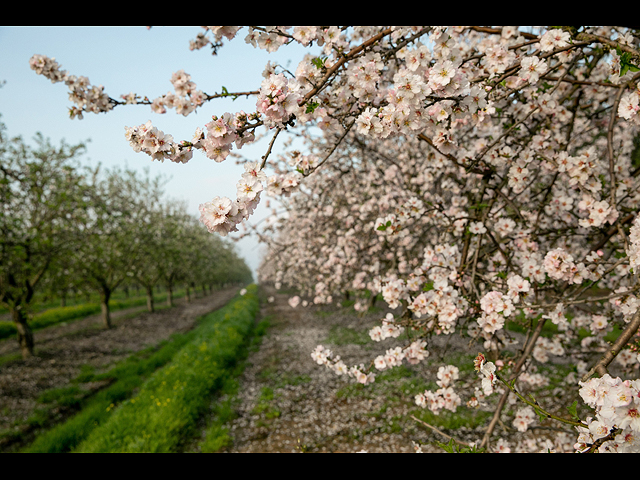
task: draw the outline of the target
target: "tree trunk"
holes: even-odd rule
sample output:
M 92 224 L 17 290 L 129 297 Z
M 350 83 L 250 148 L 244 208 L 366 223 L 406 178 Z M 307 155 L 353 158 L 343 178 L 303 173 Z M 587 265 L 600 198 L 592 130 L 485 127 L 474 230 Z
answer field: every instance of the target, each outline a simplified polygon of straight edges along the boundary
M 146 286 L 147 298 L 147 307 L 149 312 L 154 312 L 154 305 L 153 288 L 152 286 L 148 286 L 147 288 Z
M 110 289 L 104 288 L 101 293 L 101 308 L 104 327 L 108 329 L 112 328 L 110 313 L 109 301 L 111 293 Z
M 190 291 L 189 285 L 187 283 L 186 288 L 186 302 L 189 303 L 191 302 Z
M 32 330 L 27 321 L 26 316 L 20 305 L 18 307 L 10 309 L 11 316 L 17 331 L 18 342 L 20 347 L 23 359 L 26 359 L 33 356 L 34 342 Z
M 368 308 L 369 309 L 373 308 L 377 300 L 377 295 L 376 293 L 372 291 L 371 293 L 370 302 L 369 302 L 370 304 Z
M 173 286 L 169 285 L 167 287 L 167 304 L 169 307 L 173 307 L 174 306 L 173 301 L 173 296 L 172 287 Z

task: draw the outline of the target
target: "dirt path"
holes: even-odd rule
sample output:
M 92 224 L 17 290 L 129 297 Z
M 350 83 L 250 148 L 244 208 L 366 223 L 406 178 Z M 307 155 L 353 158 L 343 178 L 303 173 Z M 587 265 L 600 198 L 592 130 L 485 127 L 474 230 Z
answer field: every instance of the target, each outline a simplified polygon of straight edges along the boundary
M 137 307 L 112 313 L 113 329 L 107 330 L 102 329 L 100 315 L 94 315 L 86 318 L 36 331 L 34 335 L 36 344 L 34 358 L 12 361 L 0 366 L 0 431 L 9 428 L 16 420 L 22 421 L 28 418 L 38 406 L 36 399 L 43 391 L 66 385 L 81 372 L 81 365 L 90 365 L 99 370 L 129 355 L 170 337 L 173 333 L 187 331 L 193 327 L 197 318 L 226 304 L 240 289 L 236 287 L 214 292 L 211 296 L 195 299 L 189 304 L 183 299 L 177 300 L 174 308 L 161 310 L 151 313 L 145 311 L 145 307 Z M 16 340 L 12 338 L 0 341 L 0 356 L 19 352 Z
M 270 316 L 271 326 L 258 351 L 251 354 L 241 380 L 236 408 L 237 418 L 229 425 L 233 446 L 223 451 L 235 453 L 258 452 L 357 452 L 363 450 L 370 452 L 415 452 L 412 440 L 425 441 L 429 434 L 419 429 L 409 417 L 409 412 L 415 408 L 412 395 L 398 396 L 399 386 L 406 378 L 367 390 L 358 388 L 351 379 L 338 376 L 313 361 L 310 354 L 318 344 L 330 345 L 328 338 L 341 344 L 334 349 L 349 366 L 370 359 L 380 348 L 384 354 L 385 346 L 362 341 L 358 343 L 339 342 L 341 334 L 355 339 L 354 332 L 366 333 L 384 314 L 378 313 L 359 318 L 352 312 L 318 313 L 317 307 L 292 309 L 287 302 L 289 296 L 262 287 L 265 298 L 274 295 L 275 301 L 264 305 L 262 314 Z M 380 388 L 388 388 L 390 393 L 381 393 Z

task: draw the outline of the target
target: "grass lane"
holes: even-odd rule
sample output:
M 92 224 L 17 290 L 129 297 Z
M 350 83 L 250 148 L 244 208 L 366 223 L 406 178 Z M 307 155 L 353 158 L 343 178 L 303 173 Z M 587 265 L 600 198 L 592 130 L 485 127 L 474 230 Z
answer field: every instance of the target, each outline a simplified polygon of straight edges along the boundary
M 142 386 L 136 395 L 117 406 L 105 421 L 92 430 L 72 452 L 167 452 L 176 451 L 185 437 L 189 436 L 198 419 L 209 405 L 211 394 L 222 386 L 231 374 L 239 354 L 245 346 L 255 325 L 255 319 L 259 309 L 257 286 L 251 285 L 244 296 L 238 296 L 223 308 L 205 316 L 191 339 L 178 351 L 170 362 L 154 372 Z

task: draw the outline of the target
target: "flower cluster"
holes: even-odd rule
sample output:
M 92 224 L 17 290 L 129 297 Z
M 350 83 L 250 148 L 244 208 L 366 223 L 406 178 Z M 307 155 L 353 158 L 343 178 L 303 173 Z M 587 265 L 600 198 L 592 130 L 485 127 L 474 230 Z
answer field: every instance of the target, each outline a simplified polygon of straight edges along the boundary
M 203 106 L 206 96 L 201 90 L 197 89 L 196 84 L 191 80 L 191 76 L 182 70 L 172 73 L 171 82 L 174 88 L 174 92 L 170 92 L 154 99 L 151 103 L 151 108 L 155 113 L 162 114 L 167 113 L 167 108 L 171 108 L 175 109 L 176 113 L 186 116 L 195 111 L 197 107 Z
M 603 442 L 598 448 L 598 452 L 636 452 L 640 446 L 640 380 L 622 380 L 618 377 L 614 378 L 606 374 L 600 378 L 592 378 L 584 382 L 579 382 L 580 389 L 579 393 L 585 404 L 595 410 L 595 416 L 587 419 L 585 427 L 576 427 L 579 434 L 574 448 L 578 451 L 587 451 L 598 439 L 602 439 L 611 435 L 611 439 Z
M 311 354 L 312 359 L 319 365 L 324 365 L 338 375 L 346 375 L 355 379 L 358 383 L 365 384 L 369 384 L 375 382 L 375 375 L 372 373 L 366 373 L 364 365 L 354 366 L 348 368 L 345 363 L 341 360 L 340 356 L 334 356 L 332 351 L 319 344 Z
M 206 36 L 208 32 L 212 32 L 213 36 L 213 42 L 218 43 L 222 40 L 223 36 L 229 40 L 232 40 L 240 29 L 242 27 L 236 26 L 202 26 L 206 30 L 198 34 L 195 40 L 190 41 L 190 50 L 195 50 L 200 49 L 212 43 L 210 39 Z
M 640 123 L 640 85 L 639 83 L 633 91 L 624 93 L 620 101 L 618 108 L 618 115 L 626 120 L 635 122 L 636 123 Z
M 251 118 L 242 111 L 233 115 L 226 113 L 219 117 L 214 115 L 211 121 L 205 124 L 206 130 L 206 134 L 198 129 L 193 143 L 195 148 L 202 148 L 207 157 L 214 160 L 219 163 L 225 160 L 231 152 L 233 143 L 240 150 L 243 145 L 255 141 L 255 135 L 251 132 L 241 132 Z
M 584 195 L 582 200 L 577 207 L 588 212 L 588 218 L 579 219 L 579 225 L 585 227 L 599 227 L 606 223 L 613 224 L 618 216 L 617 211 L 606 201 L 595 201 L 592 197 Z
M 162 162 L 166 159 L 176 163 L 187 163 L 192 157 L 192 148 L 175 143 L 172 136 L 165 133 L 153 125 L 150 120 L 144 124 L 134 127 L 125 127 L 125 136 L 131 146 L 135 152 L 144 152 L 154 160 Z
M 557 48 L 561 48 L 566 46 L 569 44 L 571 37 L 569 32 L 557 28 L 555 29 L 551 29 L 546 32 L 541 36 L 540 41 L 540 50 L 544 52 L 549 52 Z
M 397 338 L 404 332 L 404 328 L 396 323 L 393 314 L 388 313 L 382 321 L 382 325 L 373 327 L 369 332 L 371 339 L 377 342 L 381 341 L 388 338 Z
M 459 294 L 444 278 L 433 283 L 433 288 L 429 291 L 418 294 L 408 306 L 408 309 L 414 313 L 418 318 L 425 316 L 436 317 L 438 328 L 445 332 L 449 332 L 455 326 L 455 322 L 465 309 L 463 299 L 459 298 Z
M 535 420 L 536 415 L 532 407 L 528 406 L 521 408 L 517 411 L 513 421 L 513 425 L 518 431 L 522 432 L 526 432 L 528 428 Z
M 199 205 L 200 220 L 207 228 L 209 232 L 225 236 L 230 232 L 238 231 L 237 225 L 250 216 L 258 205 L 266 176 L 259 166 L 257 162 L 250 162 L 245 164 L 245 171 L 237 185 L 237 197 L 235 201 L 225 197 L 216 197 L 211 201 Z
M 60 66 L 56 60 L 39 54 L 34 54 L 29 61 L 31 69 L 38 74 L 46 77 L 53 83 L 63 82 L 69 87 L 69 99 L 76 105 L 70 108 L 70 118 L 83 118 L 83 112 L 91 112 L 95 113 L 106 112 L 112 110 L 114 103 L 111 99 L 104 91 L 104 86 L 99 86 L 91 85 L 88 78 L 83 76 L 78 77 L 70 74 L 64 70 L 60 70 Z
M 291 297 L 288 301 L 288 303 L 292 308 L 296 308 L 300 303 L 301 301 L 300 297 L 296 295 L 296 296 Z
M 459 369 L 452 365 L 448 365 L 440 367 L 437 373 L 438 380 L 436 382 L 439 387 L 436 391 L 427 390 L 415 396 L 415 402 L 419 407 L 427 408 L 432 412 L 438 416 L 440 410 L 445 409 L 455 413 L 462 402 L 460 396 L 454 391 L 453 386 L 454 382 L 459 378 Z
M 483 330 L 488 333 L 494 333 L 504 327 L 505 319 L 511 315 L 514 311 L 514 306 L 510 297 L 498 291 L 489 291 L 480 301 L 480 305 L 482 310 L 482 314 L 478 321 L 478 323 Z
M 533 350 L 532 356 L 540 363 L 545 363 L 549 361 L 549 355 L 562 356 L 565 352 L 560 338 L 549 339 L 541 336 L 537 340 Z
M 426 342 L 423 340 L 415 340 L 408 346 L 404 348 L 400 347 L 395 347 L 387 350 L 385 354 L 377 356 L 373 362 L 373 366 L 378 370 L 384 370 L 402 365 L 405 360 L 410 364 L 416 365 L 428 357 L 429 353 L 426 349 Z M 319 364 L 323 364 L 338 375 L 342 375 L 346 373 L 360 383 L 367 384 L 375 381 L 375 374 L 372 372 L 367 372 L 363 364 L 357 366 L 347 367 L 339 356 L 333 356 L 333 352 L 321 345 L 318 345 L 311 354 L 313 360 Z
M 594 148 L 590 148 L 585 150 L 578 155 L 570 155 L 565 151 L 559 152 L 553 156 L 556 163 L 558 172 L 568 176 L 568 184 L 572 187 L 577 187 L 592 194 L 599 192 L 602 188 L 602 184 L 598 176 L 602 170 L 602 165 L 598 160 L 597 154 Z
M 425 212 L 424 202 L 416 197 L 410 197 L 407 201 L 400 203 L 396 208 L 394 212 L 387 215 L 383 218 L 381 217 L 377 218 L 374 224 L 374 229 L 378 235 L 392 235 L 398 233 L 401 229 L 411 225 L 412 220 L 419 219 Z M 397 168 L 391 167 L 385 172 L 385 176 L 394 176 L 397 172 Z
M 637 271 L 637 267 L 640 266 L 640 217 L 637 217 L 634 222 L 630 229 L 629 236 L 629 247 L 626 253 L 629 258 L 629 266 L 635 270 L 633 271 Z
M 628 290 L 624 287 L 615 290 L 615 294 L 621 294 L 609 300 L 609 302 L 612 306 L 615 312 L 623 315 L 624 321 L 628 323 L 633 315 L 635 314 L 640 306 L 640 303 L 637 297 L 633 293 L 624 294 Z
M 299 185 L 301 175 L 297 172 L 290 172 L 285 174 L 278 174 L 270 176 L 267 178 L 266 194 L 272 197 L 278 197 L 282 196 L 286 197 L 290 196 L 292 192 L 294 192 Z
M 265 125 L 271 128 L 288 123 L 292 116 L 300 110 L 299 102 L 301 101 L 301 97 L 295 88 L 290 88 L 288 79 L 282 74 L 273 74 L 262 81 L 259 95 L 256 103 L 257 111 L 263 115 L 263 121 Z
M 542 315 L 542 318 L 549 319 L 555 325 L 557 325 L 560 331 L 566 331 L 569 327 L 569 323 L 565 315 L 564 305 L 560 303 L 556 305 L 554 310 Z
M 494 388 L 497 378 L 495 374 L 496 366 L 493 362 L 488 362 L 483 354 L 480 352 L 474 360 L 474 369 L 482 375 L 482 388 L 484 395 L 489 395 L 494 392 Z
M 289 42 L 288 38 L 280 32 L 279 27 L 275 27 L 272 29 L 267 29 L 264 31 L 251 28 L 245 38 L 245 42 L 255 47 L 266 50 L 270 53 L 277 51 L 282 46 Z
M 581 283 L 582 280 L 578 272 L 578 268 L 574 262 L 573 256 L 563 249 L 561 248 L 550 250 L 545 256 L 543 264 L 545 272 L 553 279 L 563 281 L 570 283 Z
M 535 56 L 529 56 L 522 59 L 521 64 L 521 68 L 518 76 L 522 81 L 534 84 L 538 82 L 541 76 L 547 71 L 548 67 L 545 61 Z

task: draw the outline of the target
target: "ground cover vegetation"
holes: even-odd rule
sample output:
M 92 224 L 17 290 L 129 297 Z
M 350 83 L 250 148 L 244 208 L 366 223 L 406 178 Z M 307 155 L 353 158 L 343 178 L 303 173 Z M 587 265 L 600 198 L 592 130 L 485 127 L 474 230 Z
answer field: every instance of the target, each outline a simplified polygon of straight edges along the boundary
M 639 166 L 634 156 L 640 123 L 640 33 L 634 26 L 300 26 L 204 27 L 191 44 L 191 49 L 211 48 L 214 55 L 228 41 L 242 41 L 270 52 L 294 45 L 308 48 L 294 69 L 268 62 L 255 90 L 239 92 L 223 87 L 221 93 L 204 94 L 186 71 L 175 72 L 171 79 L 175 92 L 156 97 L 133 93 L 116 98 L 61 68 L 56 60 L 35 53 L 29 62 L 36 73 L 70 88 L 73 118 L 132 105 L 146 105 L 160 115 L 172 108 L 186 116 L 221 97 L 255 96 L 255 112 L 216 113 L 188 140 L 177 141 L 150 122 L 126 127 L 125 137 L 134 151 L 162 161 L 187 162 L 198 152 L 219 163 L 265 134 L 269 141 L 262 159 L 246 158 L 237 185 L 237 198 L 216 197 L 200 206 L 202 224 L 219 236 L 233 235 L 242 223 L 268 245 L 259 280 L 297 291 L 290 297 L 290 308 L 329 304 L 348 296 L 357 312 L 366 312 L 380 298 L 390 310 L 369 333 L 374 342 L 394 343 L 384 353 L 347 364 L 336 349 L 319 344 L 308 354 L 324 369 L 375 389 L 376 379 L 401 366 L 422 364 L 441 340 L 470 342 L 477 352 L 443 364 L 435 371 L 434 385 L 411 398 L 417 406 L 434 413 L 462 408 L 487 408 L 493 413 L 470 450 L 509 451 L 513 447 L 495 438 L 498 426 L 506 422 L 523 433 L 539 422 L 571 429 L 529 445 L 530 451 L 565 450 L 566 443 L 579 452 L 632 452 L 640 450 L 640 414 L 638 269 L 640 265 Z M 253 226 L 248 223 L 263 194 L 274 197 L 278 206 L 270 219 Z M 562 376 L 544 369 L 553 356 L 571 366 Z M 541 398 L 524 394 L 531 385 L 550 387 Z M 552 409 L 550 392 L 564 392 L 560 409 Z M 476 382 L 460 382 L 461 373 L 471 368 Z M 284 152 L 276 154 L 274 146 L 285 137 Z M 453 438 L 447 449 L 460 449 Z
M 122 404 L 106 422 L 92 432 L 74 451 L 79 452 L 170 452 L 176 449 L 208 405 L 213 390 L 222 386 L 225 379 L 233 371 L 233 367 L 254 327 L 259 307 L 257 288 L 254 284 L 240 298 L 235 299 L 226 306 L 204 318 L 192 337 L 176 354 L 170 363 L 155 372 L 141 387 L 136 396 Z

